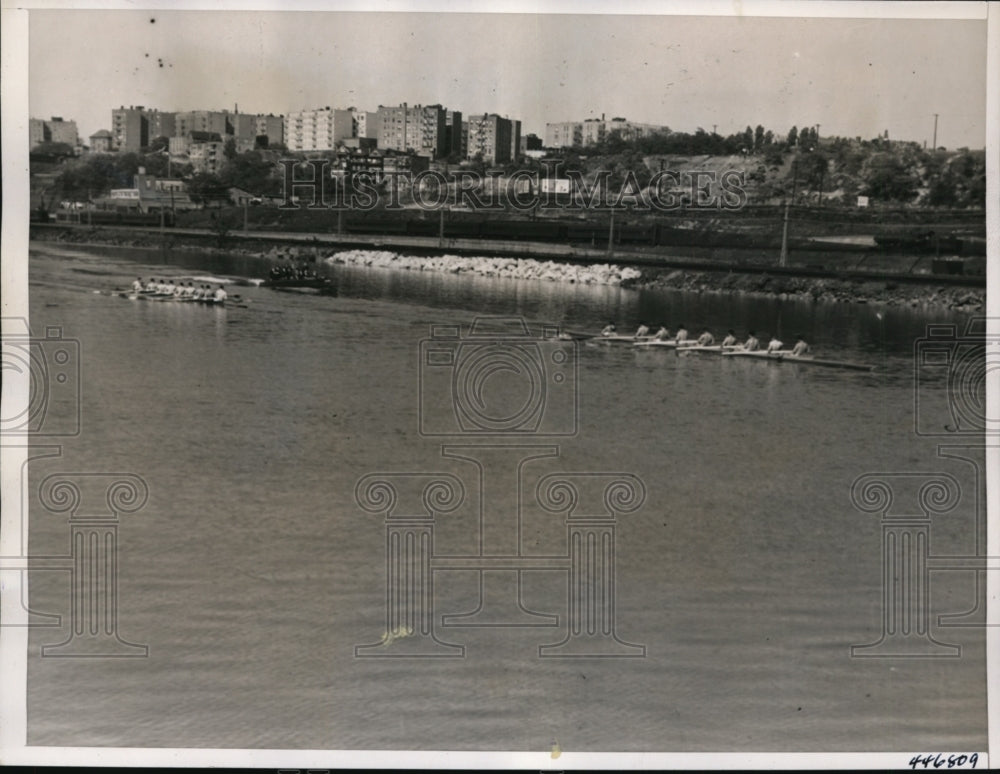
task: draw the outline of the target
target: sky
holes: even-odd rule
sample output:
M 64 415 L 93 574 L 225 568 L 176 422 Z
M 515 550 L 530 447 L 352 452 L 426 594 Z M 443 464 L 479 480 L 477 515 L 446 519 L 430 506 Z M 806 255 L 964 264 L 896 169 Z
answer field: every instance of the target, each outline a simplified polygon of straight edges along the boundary
M 439 103 L 467 114 L 491 112 L 522 120 L 522 132 L 544 135 L 545 123 L 607 116 L 667 126 L 676 131 L 716 130 L 725 135 L 759 123 L 781 135 L 793 126 L 820 125 L 820 134 L 870 138 L 887 130 L 891 138 L 931 143 L 938 113 L 938 146 L 982 148 L 985 144 L 986 20 L 950 20 L 516 14 L 112 10 L 33 10 L 29 27 L 29 100 L 31 117 L 75 119 L 83 141 L 96 130 L 110 128 L 112 107 L 139 105 L 167 110 L 223 109 L 280 114 L 306 108 Z

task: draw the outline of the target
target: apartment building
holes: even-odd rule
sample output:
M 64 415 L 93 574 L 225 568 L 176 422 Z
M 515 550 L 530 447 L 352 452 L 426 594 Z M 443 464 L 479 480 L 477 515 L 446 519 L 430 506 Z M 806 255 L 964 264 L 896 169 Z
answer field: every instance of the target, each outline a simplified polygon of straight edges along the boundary
M 29 131 L 30 149 L 34 149 L 39 145 L 47 142 L 67 144 L 75 149 L 79 147 L 79 137 L 76 122 L 71 120 L 65 120 L 61 117 L 53 117 L 49 120 L 37 119 L 29 119 Z
M 466 158 L 473 159 L 479 158 L 486 163 L 491 164 L 509 163 L 513 158 L 514 146 L 514 122 L 495 114 L 478 114 L 469 117 L 466 121 L 467 129 Z M 517 134 L 519 143 L 520 122 L 517 122 L 518 126 Z
M 449 149 L 447 144 L 446 123 L 447 111 L 440 104 L 425 106 L 404 104 L 396 107 L 379 106 L 377 111 L 378 137 L 378 147 L 385 150 L 409 151 L 433 159 L 448 155 Z
M 354 116 L 350 109 L 335 109 L 328 106 L 320 109 L 291 112 L 284 118 L 284 142 L 289 151 L 334 150 L 340 141 L 354 136 Z
M 137 152 L 157 137 L 174 137 L 176 114 L 138 106 L 131 106 L 127 108 L 122 107 L 112 110 L 112 120 L 111 131 L 113 138 L 112 146 L 116 151 Z
M 622 117 L 615 117 L 607 121 L 602 113 L 601 118 L 593 118 L 578 122 L 546 123 L 545 146 L 552 148 L 582 146 L 584 147 L 605 141 L 614 132 L 623 139 L 629 141 L 660 132 L 668 131 L 667 127 L 630 121 Z

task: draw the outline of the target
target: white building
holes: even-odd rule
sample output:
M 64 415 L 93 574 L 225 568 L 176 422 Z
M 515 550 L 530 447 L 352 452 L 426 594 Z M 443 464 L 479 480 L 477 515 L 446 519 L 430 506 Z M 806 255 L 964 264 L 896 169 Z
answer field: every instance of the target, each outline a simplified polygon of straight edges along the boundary
M 284 119 L 284 137 L 286 148 L 291 151 L 334 150 L 339 142 L 354 136 L 354 124 L 355 118 L 351 110 L 326 107 L 321 109 L 290 112 Z

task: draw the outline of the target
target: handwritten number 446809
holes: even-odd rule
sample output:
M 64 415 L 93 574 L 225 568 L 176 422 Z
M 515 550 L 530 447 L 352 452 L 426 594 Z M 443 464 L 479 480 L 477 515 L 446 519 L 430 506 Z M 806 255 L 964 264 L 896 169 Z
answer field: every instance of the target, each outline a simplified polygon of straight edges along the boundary
M 915 756 L 908 761 L 912 770 L 922 765 L 924 769 L 931 767 L 936 769 L 945 768 L 949 769 L 953 768 L 969 766 L 971 768 L 975 768 L 978 762 L 978 754 L 974 753 L 970 755 L 962 754 L 952 754 L 945 757 L 939 753 L 934 755 Z

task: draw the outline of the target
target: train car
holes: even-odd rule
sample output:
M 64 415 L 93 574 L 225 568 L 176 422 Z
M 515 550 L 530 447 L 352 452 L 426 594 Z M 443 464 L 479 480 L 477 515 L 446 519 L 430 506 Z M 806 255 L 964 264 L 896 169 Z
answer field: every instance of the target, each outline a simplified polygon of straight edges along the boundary
M 344 226 L 347 233 L 358 234 L 376 234 L 393 235 L 398 234 L 402 235 L 407 233 L 407 222 L 400 220 L 366 220 L 348 221 Z
M 482 233 L 482 220 L 474 221 L 445 221 L 445 236 L 449 238 L 479 238 Z
M 406 223 L 406 235 L 427 237 L 438 236 L 440 232 L 440 225 L 438 221 L 424 220 L 411 220 Z
M 510 240 L 539 241 L 556 241 L 564 237 L 564 228 L 563 224 L 532 221 L 488 220 L 483 223 L 481 235 L 487 239 Z
M 92 210 L 88 212 L 75 213 L 73 217 L 74 221 L 84 225 L 128 226 L 157 227 L 161 225 L 161 212 L 151 212 L 145 213 L 132 211 L 114 210 Z M 175 214 L 168 210 L 162 213 L 162 225 L 172 228 L 175 224 Z
M 568 224 L 566 227 L 566 237 L 567 241 L 573 242 L 595 244 L 602 240 L 607 241 L 608 230 L 592 224 Z
M 655 245 L 657 233 L 655 226 L 624 225 L 615 229 L 615 241 L 624 244 L 642 244 Z

